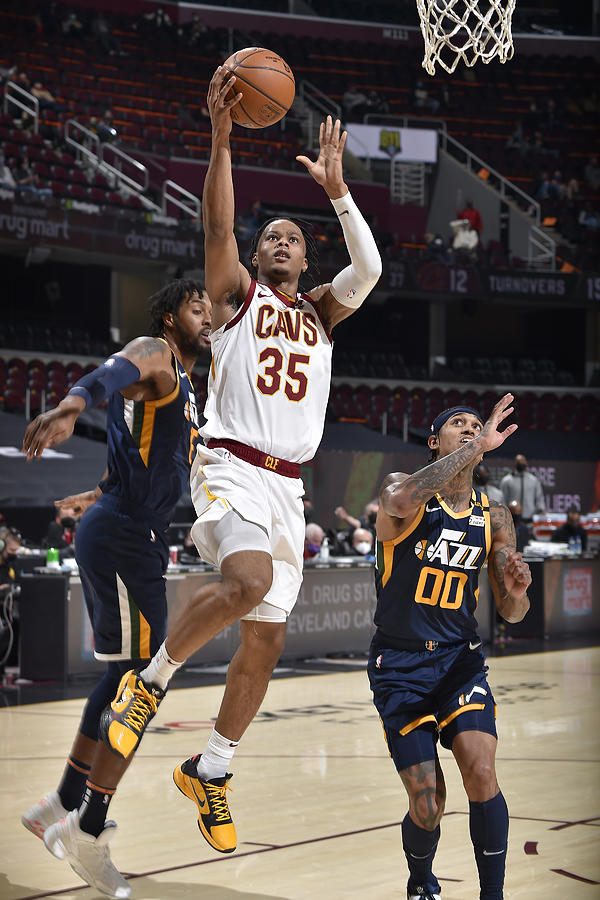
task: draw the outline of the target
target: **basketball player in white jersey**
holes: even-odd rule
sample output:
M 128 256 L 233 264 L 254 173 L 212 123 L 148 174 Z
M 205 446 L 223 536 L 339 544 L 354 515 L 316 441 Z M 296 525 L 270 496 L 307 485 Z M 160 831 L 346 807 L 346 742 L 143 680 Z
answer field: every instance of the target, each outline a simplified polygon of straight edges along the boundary
M 214 849 L 226 853 L 236 849 L 236 835 L 227 804 L 228 767 L 238 743 L 260 706 L 275 665 L 284 646 L 286 624 L 302 582 L 304 522 L 300 465 L 313 457 L 321 440 L 331 377 L 332 329 L 361 305 L 381 275 L 381 261 L 375 242 L 342 177 L 342 154 L 347 134 L 329 117 L 321 124 L 319 159 L 298 158 L 329 197 L 340 221 L 351 262 L 332 282 L 302 293 L 297 288 L 314 255 L 314 241 L 304 223 L 282 217 L 263 224 L 253 243 L 250 272 L 240 261 L 234 233 L 234 198 L 230 151 L 231 109 L 241 98 L 241 93 L 225 99 L 236 79 L 219 67 L 210 84 L 207 101 L 212 123 L 212 152 L 203 192 L 206 287 L 212 302 L 212 365 L 202 446 L 192 466 L 191 491 L 198 518 L 191 531 L 202 558 L 219 566 L 223 580 L 200 589 L 170 628 L 165 642 L 146 670 L 125 674 L 114 702 L 105 711 L 102 734 L 110 747 L 125 758 L 133 752 L 165 692 L 170 677 L 185 660 L 222 630 L 241 618 L 241 644 L 230 663 L 222 705 L 206 750 L 175 768 L 174 782 L 198 807 L 198 828 Z

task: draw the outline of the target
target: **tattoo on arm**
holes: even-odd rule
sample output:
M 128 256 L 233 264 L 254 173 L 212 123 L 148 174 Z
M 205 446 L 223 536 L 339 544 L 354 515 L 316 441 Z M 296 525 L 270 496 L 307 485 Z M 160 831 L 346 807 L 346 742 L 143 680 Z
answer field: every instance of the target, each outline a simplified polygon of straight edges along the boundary
M 490 504 L 490 516 L 493 533 L 503 529 L 507 532 L 508 542 L 512 544 L 512 550 L 516 550 L 516 536 L 513 519 L 511 513 L 505 505 L 491 499 Z
M 460 471 L 476 457 L 482 453 L 479 440 L 476 438 L 464 446 L 434 462 L 407 478 L 407 488 L 410 481 L 410 500 L 415 506 L 419 506 L 450 482 Z
M 492 583 L 495 583 L 497 589 L 496 604 L 500 613 L 503 617 L 520 621 L 526 613 L 529 606 L 529 601 L 526 594 L 522 597 L 516 599 L 506 587 L 504 575 L 507 557 L 516 550 L 516 535 L 512 515 L 506 506 L 495 501 L 490 501 L 490 514 L 492 530 L 495 534 L 501 532 L 498 546 L 494 546 L 491 561 L 491 569 Z
M 146 359 L 157 353 L 163 354 L 169 348 L 162 341 L 157 338 L 151 337 L 140 337 L 126 348 L 128 357 L 133 360 L 137 359 L 141 360 Z

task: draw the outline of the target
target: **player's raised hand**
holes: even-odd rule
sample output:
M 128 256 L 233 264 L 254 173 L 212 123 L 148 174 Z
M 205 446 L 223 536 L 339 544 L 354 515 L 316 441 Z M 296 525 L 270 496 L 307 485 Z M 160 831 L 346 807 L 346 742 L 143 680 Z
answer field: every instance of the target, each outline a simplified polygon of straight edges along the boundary
M 521 553 L 515 551 L 508 554 L 504 569 L 504 584 L 508 592 L 516 599 L 523 597 L 526 593 L 529 586 L 532 580 L 530 569 L 528 565 L 523 559 Z
M 484 444 L 484 448 L 486 452 L 497 448 L 512 434 L 517 430 L 518 426 L 517 424 L 508 425 L 502 432 L 498 430 L 500 425 L 514 410 L 512 404 L 514 397 L 511 393 L 507 393 L 497 402 L 485 424 L 480 436 Z
M 242 94 L 234 92 L 234 87 L 236 79 L 229 71 L 220 65 L 215 72 L 210 82 L 207 95 L 207 105 L 213 129 L 219 128 L 231 131 L 232 125 L 230 110 L 241 101 Z
M 313 162 L 307 156 L 296 156 L 297 161 L 302 163 L 317 183 L 323 187 L 330 198 L 337 199 L 343 196 L 348 190 L 343 178 L 342 157 L 347 135 L 346 131 L 341 132 L 341 124 L 338 118 L 334 123 L 331 116 L 327 116 L 326 121 L 320 124 L 319 141 L 320 148 L 317 160 Z

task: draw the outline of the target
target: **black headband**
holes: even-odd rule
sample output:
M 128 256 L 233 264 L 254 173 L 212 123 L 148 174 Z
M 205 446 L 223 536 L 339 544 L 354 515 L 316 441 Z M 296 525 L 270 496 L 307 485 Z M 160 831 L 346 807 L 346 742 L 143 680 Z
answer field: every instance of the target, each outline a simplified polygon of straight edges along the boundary
M 431 432 L 437 435 L 442 427 L 450 417 L 459 412 L 466 412 L 475 416 L 483 423 L 480 414 L 475 410 L 469 407 L 463 406 L 458 406 L 442 412 L 435 418 L 431 426 Z

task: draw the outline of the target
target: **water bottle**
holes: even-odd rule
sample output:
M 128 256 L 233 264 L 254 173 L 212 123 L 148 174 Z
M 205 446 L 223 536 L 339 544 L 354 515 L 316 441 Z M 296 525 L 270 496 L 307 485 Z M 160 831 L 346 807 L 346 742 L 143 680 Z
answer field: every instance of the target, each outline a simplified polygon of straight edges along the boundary
M 581 537 L 582 536 L 578 535 L 575 537 L 575 541 L 574 550 L 576 555 L 580 556 L 582 553 L 582 544 Z
M 47 549 L 46 560 L 46 564 L 47 568 L 56 569 L 60 569 L 60 560 L 59 549 L 51 547 Z
M 323 561 L 328 561 L 330 553 L 329 545 L 329 541 L 327 536 L 325 536 L 322 541 L 319 553 L 319 558 Z

